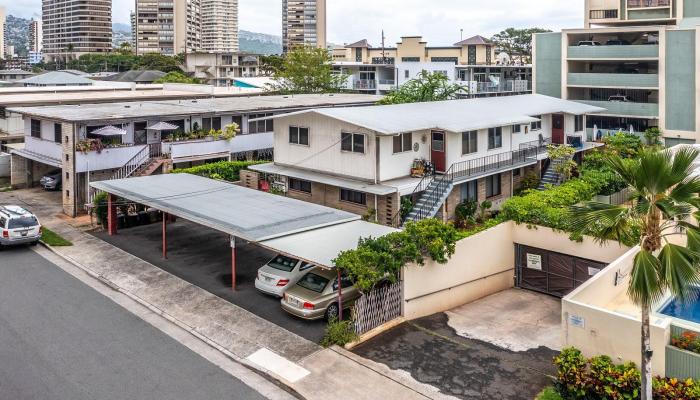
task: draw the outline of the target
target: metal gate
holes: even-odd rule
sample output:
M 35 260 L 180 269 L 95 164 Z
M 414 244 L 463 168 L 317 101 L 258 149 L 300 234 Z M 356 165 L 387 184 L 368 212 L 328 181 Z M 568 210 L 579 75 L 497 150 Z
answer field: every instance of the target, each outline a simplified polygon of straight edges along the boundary
M 402 308 L 402 283 L 399 282 L 372 290 L 369 294 L 364 294 L 355 302 L 354 309 L 354 324 L 356 333 L 360 335 L 369 331 L 401 316 Z
M 532 290 L 559 297 L 565 296 L 607 266 L 606 264 L 590 260 L 537 248 L 516 244 L 515 248 L 516 266 L 516 275 L 517 287 Z

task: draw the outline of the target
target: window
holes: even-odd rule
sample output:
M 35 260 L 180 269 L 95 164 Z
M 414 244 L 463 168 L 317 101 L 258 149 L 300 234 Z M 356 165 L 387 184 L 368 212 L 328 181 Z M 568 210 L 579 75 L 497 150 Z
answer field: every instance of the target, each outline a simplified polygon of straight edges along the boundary
M 305 274 L 296 284 L 304 288 L 318 293 L 322 293 L 330 281 L 327 279 L 312 272 Z
M 364 141 L 366 137 L 362 134 L 357 134 L 342 132 L 341 135 L 341 150 L 343 151 L 359 153 L 364 153 L 365 145 Z
M 293 126 L 289 126 L 289 143 L 307 146 L 309 145 L 309 128 Z
M 516 177 L 520 177 L 521 175 L 521 169 L 519 168 L 514 170 L 513 171 L 513 176 Z
M 477 181 L 472 181 L 464 184 L 460 186 L 461 201 L 477 201 L 478 191 L 477 186 Z
M 212 128 L 215 130 L 221 130 L 221 117 L 216 117 L 212 118 Z
M 531 130 L 541 130 L 542 126 L 542 124 L 541 120 L 542 116 L 541 115 L 533 116 L 533 118 L 539 119 L 537 120 L 539 121 L 531 122 Z
M 614 19 L 618 18 L 618 10 L 616 9 L 607 9 L 605 10 L 590 10 L 590 19 Z
M 287 272 L 291 272 L 296 266 L 299 260 L 289 257 L 282 255 L 278 255 L 270 261 L 269 261 L 267 265 L 273 268 Z
M 202 124 L 201 128 L 203 132 L 209 132 L 212 128 L 211 122 L 211 118 L 202 118 Z
M 486 197 L 489 198 L 497 196 L 501 194 L 501 176 L 502 175 L 499 174 L 490 176 L 485 179 L 486 183 Z
M 462 155 L 470 154 L 477 152 L 477 136 L 478 132 L 475 131 L 462 132 Z
M 517 124 L 512 126 L 512 133 L 520 133 L 521 131 L 521 125 Z
M 31 136 L 37 138 L 41 138 L 41 121 L 33 119 L 31 119 L 30 122 L 30 132 Z
M 55 124 L 54 125 L 54 141 L 57 143 L 61 143 L 62 129 L 62 125 L 57 123 Z
M 488 131 L 488 150 L 496 149 L 502 147 L 502 130 L 501 126 L 496 128 L 490 128 Z
M 402 57 L 402 62 L 420 62 L 420 57 Z
M 273 120 L 271 119 L 255 121 L 249 121 L 251 120 L 261 118 L 269 117 L 273 115 L 271 112 L 266 114 L 250 114 L 248 117 L 248 133 L 261 133 L 270 132 L 274 130 Z
M 288 185 L 289 183 L 289 189 L 306 193 L 311 193 L 311 182 L 309 181 L 293 178 L 289 178 Z
M 583 131 L 584 124 L 583 123 L 583 117 L 582 115 L 579 115 L 575 116 L 575 132 Z
M 393 137 L 393 153 L 395 154 L 410 151 L 412 150 L 412 132 L 404 133 Z
M 340 200 L 343 201 L 362 205 L 366 205 L 366 194 L 362 192 L 355 191 L 346 189 L 340 189 Z
M 4 217 L 0 217 L 0 228 L 5 228 L 6 226 L 7 221 Z
M 405 70 L 404 73 L 405 78 L 408 79 L 410 78 L 410 74 L 409 70 Z
M 343 274 L 341 277 L 341 285 L 343 289 L 351 287 L 354 283 L 352 281 L 347 275 Z M 338 289 L 337 278 L 335 279 L 333 283 L 333 291 L 337 291 Z

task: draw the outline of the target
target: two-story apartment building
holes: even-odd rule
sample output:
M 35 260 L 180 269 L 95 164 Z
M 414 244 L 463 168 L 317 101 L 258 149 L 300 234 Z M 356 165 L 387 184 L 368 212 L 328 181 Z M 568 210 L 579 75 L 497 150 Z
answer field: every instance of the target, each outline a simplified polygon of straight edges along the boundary
M 266 96 L 88 104 L 12 108 L 7 111 L 22 115 L 24 123 L 24 146 L 12 150 L 12 165 L 11 182 L 14 187 L 30 186 L 39 181 L 43 174 L 53 169 L 61 169 L 63 173 L 63 207 L 66 214 L 75 216 L 90 199 L 89 182 L 117 178 L 123 178 L 145 171 L 149 173 L 161 172 L 173 167 L 188 166 L 194 163 L 252 156 L 272 155 L 274 120 L 259 120 L 276 114 L 313 108 L 343 106 L 367 106 L 379 100 L 379 96 L 354 94 L 329 95 Z M 194 130 L 205 132 L 223 130 L 232 123 L 239 124 L 240 132 L 233 140 L 210 136 L 194 139 L 188 134 Z
M 385 225 L 401 225 L 398 216 L 402 198 L 410 198 L 415 206 L 408 219 L 420 219 L 440 214 L 447 219 L 453 218 L 456 205 L 467 199 L 481 202 L 488 199 L 498 208 L 501 202 L 510 196 L 527 172 L 539 169 L 540 161 L 546 158 L 547 143 L 571 144 L 582 151 L 595 145 L 585 142 L 584 115 L 604 111 L 600 108 L 540 95 L 511 96 L 357 108 L 314 109 L 274 116 L 274 163 L 251 166 L 252 172 L 246 172 L 243 177 L 244 184 L 255 189 L 264 181 L 295 198 L 333 207 L 367 216 Z M 415 160 L 427 160 L 435 166 L 435 176 L 411 177 L 411 169 Z
M 698 84 L 700 63 L 697 58 L 699 46 L 700 3 L 694 0 L 585 0 L 585 27 L 581 29 L 568 29 L 561 32 L 536 35 L 534 41 L 534 92 L 602 107 L 608 110 L 587 120 L 588 136 L 599 136 L 622 130 L 639 132 L 657 126 L 663 131 L 666 144 L 670 146 L 681 143 L 696 143 L 700 129 L 700 116 L 698 112 Z
M 463 85 L 467 90 L 464 97 L 477 97 L 531 93 L 531 66 L 515 64 L 496 54 L 494 44 L 484 37 L 478 35 L 458 42 L 451 46 L 432 47 L 419 36 L 406 36 L 394 47 L 372 47 L 366 39 L 333 50 L 334 69 L 338 72 L 348 75 L 347 89 L 370 93 L 386 93 L 395 89 L 424 71 L 444 73 L 453 83 Z

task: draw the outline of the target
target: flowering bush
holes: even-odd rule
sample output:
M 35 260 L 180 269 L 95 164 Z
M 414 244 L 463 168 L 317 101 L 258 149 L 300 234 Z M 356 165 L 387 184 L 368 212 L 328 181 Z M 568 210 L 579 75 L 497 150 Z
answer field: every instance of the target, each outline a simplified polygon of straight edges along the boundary
M 700 334 L 690 331 L 684 331 L 681 335 L 673 335 L 671 339 L 671 345 L 681 349 L 697 353 L 700 353 Z

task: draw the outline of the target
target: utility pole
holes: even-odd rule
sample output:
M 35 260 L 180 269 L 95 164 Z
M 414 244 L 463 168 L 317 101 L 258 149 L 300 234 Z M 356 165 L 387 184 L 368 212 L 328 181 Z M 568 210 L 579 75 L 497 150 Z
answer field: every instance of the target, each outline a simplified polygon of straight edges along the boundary
M 387 59 L 386 61 L 385 44 L 385 36 L 383 28 L 382 31 L 382 42 L 381 40 L 382 46 L 382 63 L 385 64 L 386 64 Z

